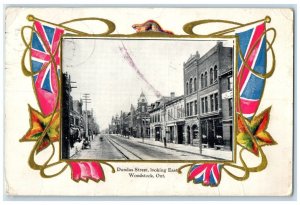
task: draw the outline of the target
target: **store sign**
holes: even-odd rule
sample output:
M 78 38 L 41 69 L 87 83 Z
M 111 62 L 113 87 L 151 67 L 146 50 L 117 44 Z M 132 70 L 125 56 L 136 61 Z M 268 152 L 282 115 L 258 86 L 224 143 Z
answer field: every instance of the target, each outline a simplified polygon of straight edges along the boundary
M 229 99 L 233 97 L 233 91 L 228 91 L 224 93 L 222 93 L 222 99 L 224 100 L 225 99 Z

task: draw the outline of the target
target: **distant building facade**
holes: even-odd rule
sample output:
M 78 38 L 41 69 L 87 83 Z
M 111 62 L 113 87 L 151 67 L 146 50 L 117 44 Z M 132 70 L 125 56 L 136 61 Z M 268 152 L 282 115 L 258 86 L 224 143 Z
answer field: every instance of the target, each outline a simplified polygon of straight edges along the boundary
M 150 105 L 149 113 L 150 115 L 150 138 L 154 139 L 156 141 L 162 141 L 164 136 L 165 136 L 165 103 L 171 98 L 169 97 L 161 97 L 161 98 Z
M 166 134 L 166 138 L 169 143 L 183 144 L 185 143 L 184 134 L 185 118 L 184 105 L 184 100 L 183 95 L 178 97 L 175 97 L 175 93 L 174 95 L 171 95 L 171 99 L 165 104 L 165 116 Z
M 149 138 L 150 136 L 150 116 L 148 110 L 148 103 L 145 94 L 142 92 L 138 100 L 138 103 L 136 111 L 136 133 L 137 137 L 144 138 Z
M 136 122 L 137 124 L 136 115 L 136 111 L 133 105 L 132 104 L 130 109 L 129 124 L 129 130 L 130 136 L 137 137 L 137 129 Z

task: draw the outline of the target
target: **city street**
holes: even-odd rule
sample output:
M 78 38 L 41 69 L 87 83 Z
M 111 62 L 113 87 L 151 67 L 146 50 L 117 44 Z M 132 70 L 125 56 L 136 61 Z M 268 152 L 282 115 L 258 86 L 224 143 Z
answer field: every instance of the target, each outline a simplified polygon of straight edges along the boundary
M 86 159 L 109 160 L 213 160 L 215 159 L 197 154 L 190 153 L 182 150 L 170 149 L 159 146 L 153 145 L 146 142 L 150 140 L 145 138 L 144 144 L 142 138 L 134 138 L 130 137 L 130 139 L 123 137 L 119 135 L 110 135 L 107 134 L 103 135 L 97 135 L 92 142 L 90 149 L 84 149 L 80 151 L 76 154 L 71 157 L 71 159 Z

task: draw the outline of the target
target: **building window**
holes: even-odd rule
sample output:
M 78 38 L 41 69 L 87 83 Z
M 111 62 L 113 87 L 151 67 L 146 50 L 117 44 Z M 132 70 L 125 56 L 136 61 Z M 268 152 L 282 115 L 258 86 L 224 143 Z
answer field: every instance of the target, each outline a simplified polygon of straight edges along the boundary
M 205 98 L 205 113 L 209 112 L 208 111 L 208 101 L 206 96 Z
M 189 103 L 187 103 L 186 106 L 186 115 L 189 116 Z
M 193 113 L 193 102 L 190 102 L 190 114 L 192 117 Z
M 189 83 L 187 81 L 186 86 L 186 93 L 188 96 L 189 92 L 188 94 L 189 88 Z
M 218 93 L 216 93 L 215 96 L 215 110 L 218 111 Z
M 207 72 L 205 72 L 204 79 L 204 87 L 207 87 L 207 83 L 208 79 Z
M 233 100 L 231 97 L 228 101 L 229 105 L 229 116 L 232 116 L 233 112 Z
M 217 66 L 216 64 L 214 67 L 214 80 L 216 81 L 218 77 L 218 73 Z
M 212 113 L 214 110 L 214 96 L 212 95 L 210 95 L 210 99 L 211 111 Z
M 184 117 L 183 113 L 184 115 L 184 112 L 182 104 L 180 109 L 181 115 L 181 117 Z
M 197 101 L 198 100 L 194 101 L 194 106 L 195 114 L 196 116 L 198 112 L 197 105 Z
M 194 78 L 194 91 L 195 93 L 197 89 L 196 82 L 197 84 L 196 79 L 197 78 Z
M 74 119 L 71 115 L 70 117 L 70 124 L 73 125 L 74 125 Z
M 204 98 L 201 98 L 201 110 L 203 114 L 204 112 Z
M 160 122 L 160 114 L 158 114 L 158 122 Z
M 233 77 L 232 76 L 228 78 L 228 90 L 233 90 Z
M 201 74 L 201 89 L 205 88 L 204 87 L 204 76 L 205 75 Z
M 189 85 L 190 83 L 190 89 L 189 87 L 190 91 L 189 89 L 190 95 L 193 91 L 193 81 L 192 83 L 193 79 L 191 77 L 190 81 Z
M 173 119 L 176 119 L 177 117 L 176 108 L 174 106 L 174 115 Z
M 211 67 L 210 72 L 210 84 L 213 84 L 213 80 L 214 82 L 213 77 L 214 79 L 213 73 L 213 69 Z

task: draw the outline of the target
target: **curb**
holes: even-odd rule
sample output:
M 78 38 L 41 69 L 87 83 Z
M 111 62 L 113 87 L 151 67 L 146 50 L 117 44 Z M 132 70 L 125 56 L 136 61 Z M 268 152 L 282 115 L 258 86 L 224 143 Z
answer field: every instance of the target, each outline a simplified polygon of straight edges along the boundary
M 201 154 L 201 155 L 198 153 L 191 152 L 183 150 L 176 149 L 174 148 L 166 147 L 158 145 L 150 144 L 151 143 L 146 143 L 138 142 L 140 143 L 149 145 L 163 148 L 169 149 L 171 150 L 183 152 L 191 154 L 198 155 L 210 158 L 213 158 L 217 160 L 221 160 L 228 161 L 228 160 L 222 158 L 214 157 L 206 155 Z

